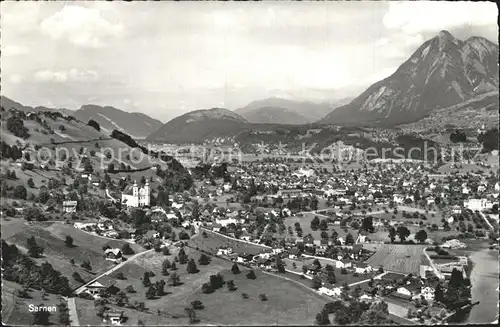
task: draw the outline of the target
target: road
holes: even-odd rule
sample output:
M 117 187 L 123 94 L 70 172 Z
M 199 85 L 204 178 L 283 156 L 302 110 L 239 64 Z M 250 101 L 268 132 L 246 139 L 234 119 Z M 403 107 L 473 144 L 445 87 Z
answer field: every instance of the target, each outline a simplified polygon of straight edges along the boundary
M 76 308 L 75 298 L 73 297 L 69 298 L 67 298 L 67 305 L 68 307 L 71 324 L 71 326 L 80 326 L 80 324 Z
M 426 250 L 428 248 L 424 248 L 423 251 L 423 252 L 430 264 L 435 274 L 438 278 L 443 280 L 444 279 L 444 275 L 442 275 L 440 271 L 435 265 L 433 261 L 430 257 Z
M 75 292 L 77 294 L 81 293 L 84 289 L 85 287 L 99 279 L 103 277 L 112 273 L 120 268 L 127 263 L 132 261 L 141 256 L 147 253 L 154 251 L 154 249 L 151 249 L 135 254 L 127 259 L 127 260 L 120 263 L 116 265 L 107 271 L 103 273 L 97 277 L 93 279 L 76 289 Z

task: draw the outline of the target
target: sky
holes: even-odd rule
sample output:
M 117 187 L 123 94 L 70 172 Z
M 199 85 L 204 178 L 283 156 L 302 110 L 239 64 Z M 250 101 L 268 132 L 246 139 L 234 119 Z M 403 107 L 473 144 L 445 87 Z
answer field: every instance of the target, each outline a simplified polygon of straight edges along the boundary
M 441 30 L 447 30 L 462 40 L 472 35 L 483 36 L 498 44 L 497 8 L 494 2 L 415 1 L 411 2 L 217 2 L 59 2 L 1 2 L 1 80 L 2 94 L 25 105 L 77 109 L 86 104 L 109 105 L 127 111 L 142 112 L 165 122 L 185 112 L 216 107 L 235 109 L 259 99 L 274 97 L 321 102 L 356 96 L 373 83 L 390 75 L 425 41 L 433 37 Z

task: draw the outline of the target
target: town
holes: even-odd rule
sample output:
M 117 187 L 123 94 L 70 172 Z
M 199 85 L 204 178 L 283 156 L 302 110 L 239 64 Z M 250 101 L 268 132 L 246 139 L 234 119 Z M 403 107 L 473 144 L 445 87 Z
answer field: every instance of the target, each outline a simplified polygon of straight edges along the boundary
M 499 324 L 499 121 L 498 10 L 489 2 L 346 2 L 113 2 L 9 1 L 1 3 L 2 65 L 0 120 L 0 208 L 2 288 L 2 323 L 9 326 L 282 326 Z

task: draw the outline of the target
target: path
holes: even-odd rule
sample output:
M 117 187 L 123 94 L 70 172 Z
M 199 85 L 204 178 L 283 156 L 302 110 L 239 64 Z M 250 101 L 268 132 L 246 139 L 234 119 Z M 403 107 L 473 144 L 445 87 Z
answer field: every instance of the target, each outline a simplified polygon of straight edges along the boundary
M 70 321 L 71 326 L 80 326 L 80 324 L 76 308 L 75 298 L 73 297 L 69 298 L 65 298 L 67 299 L 67 303 L 70 320 L 71 322 Z
M 353 283 L 348 285 L 350 287 L 367 282 L 368 282 L 372 279 L 370 278 L 371 279 L 367 279 L 356 282 Z M 380 274 L 373 277 L 373 279 L 381 279 L 381 277 L 389 273 L 390 272 L 386 271 L 385 272 Z
M 426 250 L 428 248 L 424 248 L 423 251 L 423 252 L 430 264 L 435 274 L 439 279 L 444 280 L 444 275 L 442 275 L 440 271 L 435 265 L 433 261 L 430 257 Z

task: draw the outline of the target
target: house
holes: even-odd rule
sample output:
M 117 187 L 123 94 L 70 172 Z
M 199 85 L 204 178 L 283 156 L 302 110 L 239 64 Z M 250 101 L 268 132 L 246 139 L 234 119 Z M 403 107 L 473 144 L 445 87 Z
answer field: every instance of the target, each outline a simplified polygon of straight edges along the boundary
M 63 212 L 68 213 L 73 213 L 77 211 L 77 201 L 63 201 Z
M 356 240 L 356 243 L 366 243 L 366 235 L 359 234 Z
M 394 295 L 398 296 L 398 295 L 403 298 L 407 298 L 411 299 L 420 294 L 420 290 L 421 286 L 417 283 L 409 281 L 408 281 L 406 285 L 398 287 Z
M 111 248 L 105 250 L 105 254 L 106 260 L 111 261 L 117 262 L 122 260 L 122 253 L 120 249 L 116 248 L 112 249 Z
M 242 263 L 246 263 L 252 261 L 252 260 L 254 256 L 251 254 L 243 253 L 239 253 L 236 259 L 237 262 Z
M 221 224 L 213 224 L 212 229 L 213 231 L 218 232 L 221 230 L 222 226 Z
M 352 267 L 352 263 L 349 261 L 342 261 L 338 260 L 340 261 L 336 261 L 335 265 L 337 269 L 344 268 L 350 268 Z
M 130 185 L 125 188 L 122 194 L 122 203 L 126 204 L 127 207 L 141 207 L 150 205 L 150 188 L 149 183 L 147 180 L 144 186 L 139 188 L 136 181 L 131 187 Z
M 298 189 L 283 189 L 285 190 L 280 190 L 277 192 L 277 196 L 280 196 L 284 198 L 288 198 L 300 196 L 302 192 L 302 190 Z
M 103 323 L 114 325 L 120 325 L 124 320 L 124 311 L 119 311 L 109 310 L 103 313 Z
M 101 291 L 108 290 L 113 288 L 117 289 L 115 285 L 114 287 L 115 281 L 113 280 L 108 276 L 104 276 L 90 284 L 84 287 L 79 293 L 85 292 L 91 295 L 95 298 L 99 298 L 99 294 Z
M 250 241 L 252 239 L 252 235 L 245 231 L 240 235 L 239 239 L 246 241 Z
M 486 199 L 470 199 L 465 201 L 464 202 L 464 207 L 465 207 L 473 211 L 477 211 L 475 210 L 481 211 L 485 209 L 493 207 L 492 206 L 492 204 Z
M 278 247 L 280 248 L 273 248 L 272 251 L 273 254 L 279 254 L 285 251 L 284 250 L 282 247 Z
M 326 287 L 323 286 L 318 289 L 318 293 L 333 297 L 336 296 L 340 296 L 342 292 L 341 292 L 340 288 L 337 287 L 330 289 Z
M 429 286 L 425 286 L 427 287 L 422 288 L 421 293 L 419 296 L 422 296 L 425 300 L 429 301 L 434 300 L 435 293 L 435 289 Z
M 452 213 L 455 214 L 461 214 L 462 212 L 462 210 L 460 206 L 456 205 L 452 207 Z
M 373 268 L 367 264 L 363 262 L 359 262 L 361 263 L 357 263 L 355 268 L 355 272 L 359 274 L 365 274 L 370 272 L 373 271 Z
M 222 247 L 218 249 L 217 255 L 223 255 L 228 256 L 232 254 L 233 253 L 233 249 L 229 247 Z

